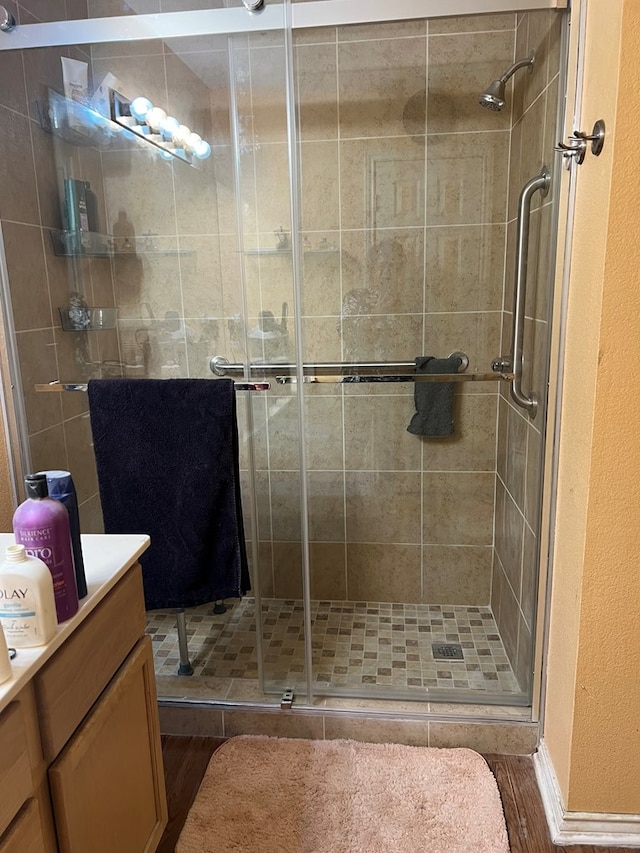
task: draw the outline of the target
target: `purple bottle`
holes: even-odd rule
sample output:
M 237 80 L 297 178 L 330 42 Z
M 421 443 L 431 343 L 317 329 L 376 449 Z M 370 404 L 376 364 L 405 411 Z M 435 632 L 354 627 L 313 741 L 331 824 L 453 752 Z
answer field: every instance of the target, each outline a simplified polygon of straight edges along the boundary
M 49 498 L 46 474 L 30 474 L 25 476 L 25 486 L 27 498 L 16 510 L 13 517 L 13 528 L 17 544 L 23 544 L 28 554 L 42 560 L 50 570 L 53 580 L 57 619 L 58 623 L 64 622 L 76 613 L 79 605 L 76 584 L 68 513 L 64 506 L 56 500 Z

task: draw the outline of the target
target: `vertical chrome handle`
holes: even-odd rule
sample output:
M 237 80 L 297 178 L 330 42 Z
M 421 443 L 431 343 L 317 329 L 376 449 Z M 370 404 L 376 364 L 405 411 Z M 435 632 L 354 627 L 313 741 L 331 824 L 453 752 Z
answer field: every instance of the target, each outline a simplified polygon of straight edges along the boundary
M 511 395 L 516 404 L 527 410 L 531 418 L 535 417 L 537 406 L 536 394 L 525 395 L 521 387 L 523 368 L 523 345 L 526 297 L 531 201 L 535 192 L 540 191 L 543 197 L 548 193 L 551 180 L 551 173 L 547 167 L 543 167 L 542 173 L 527 182 L 520 194 L 518 206 L 516 262 L 513 315 L 512 346 L 511 361 L 513 373 L 511 384 Z

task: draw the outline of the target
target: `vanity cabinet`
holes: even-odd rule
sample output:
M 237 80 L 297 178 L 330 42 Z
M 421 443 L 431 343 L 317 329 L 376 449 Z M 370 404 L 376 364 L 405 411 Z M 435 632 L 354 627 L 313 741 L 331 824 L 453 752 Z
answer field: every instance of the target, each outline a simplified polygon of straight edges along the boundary
M 144 635 L 145 619 L 140 565 L 134 564 L 36 672 L 0 714 L 0 853 L 153 853 L 168 822 L 151 640 Z
M 9 853 L 54 853 L 57 849 L 51 811 L 46 767 L 40 746 L 36 708 L 32 684 L 27 684 L 18 695 L 0 714 L 0 833 L 0 852 Z

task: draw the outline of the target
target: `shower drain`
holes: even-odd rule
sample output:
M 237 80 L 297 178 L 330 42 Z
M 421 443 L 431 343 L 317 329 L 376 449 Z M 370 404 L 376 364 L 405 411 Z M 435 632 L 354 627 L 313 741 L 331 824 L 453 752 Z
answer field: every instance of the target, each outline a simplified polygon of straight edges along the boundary
M 464 660 L 462 648 L 461 644 L 448 644 L 432 643 L 432 652 L 434 660 Z

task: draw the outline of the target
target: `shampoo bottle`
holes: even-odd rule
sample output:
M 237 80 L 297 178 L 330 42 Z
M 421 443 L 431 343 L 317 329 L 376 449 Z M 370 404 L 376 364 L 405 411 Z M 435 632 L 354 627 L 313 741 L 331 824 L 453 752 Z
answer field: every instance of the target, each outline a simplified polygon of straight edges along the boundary
M 4 562 L 0 566 L 0 620 L 5 636 L 11 645 L 17 647 L 27 647 L 44 645 L 52 639 L 56 631 L 57 623 L 53 581 L 50 571 L 43 561 L 27 554 L 23 544 L 7 546 Z
M 88 221 L 88 230 L 92 232 L 100 232 L 99 209 L 98 200 L 96 195 L 91 188 L 90 182 L 86 181 L 85 184 L 85 193 Z
M 29 555 L 39 558 L 46 564 L 52 576 L 56 606 L 57 622 L 64 622 L 78 611 L 78 599 L 71 542 L 69 518 L 67 511 L 62 504 L 48 497 L 47 477 L 43 474 L 30 474 L 25 477 L 25 485 L 27 498 L 16 510 L 13 517 L 13 528 L 17 544 L 24 545 Z
M 87 596 L 87 588 L 80 534 L 80 526 L 77 499 L 74 483 L 70 472 L 61 470 L 49 470 L 38 473 L 46 475 L 49 497 L 58 501 L 66 508 L 69 515 L 70 529 L 77 590 L 79 600 Z

